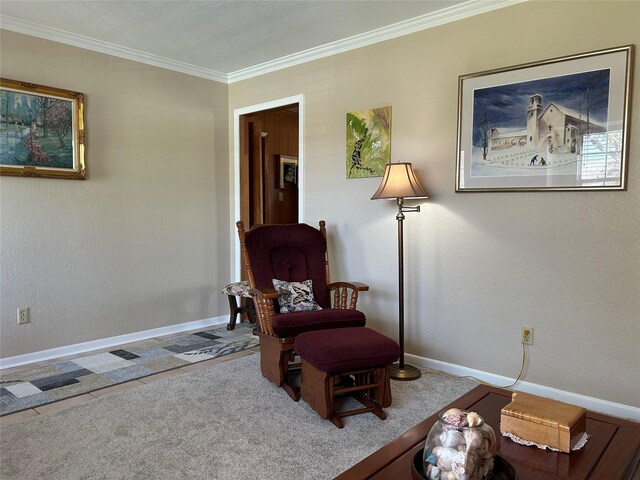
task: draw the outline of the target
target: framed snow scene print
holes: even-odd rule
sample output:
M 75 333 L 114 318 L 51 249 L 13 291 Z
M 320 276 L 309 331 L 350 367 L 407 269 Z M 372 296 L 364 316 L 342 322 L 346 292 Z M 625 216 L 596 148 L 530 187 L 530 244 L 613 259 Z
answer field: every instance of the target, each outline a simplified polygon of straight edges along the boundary
M 458 120 L 456 192 L 492 191 L 616 190 L 625 190 L 629 136 L 630 98 L 633 58 L 633 45 L 615 48 L 460 76 L 458 86 Z
M 5 79 L 0 79 L 0 175 L 78 179 L 84 180 L 86 176 L 84 153 L 84 97 L 82 93 L 23 82 Z

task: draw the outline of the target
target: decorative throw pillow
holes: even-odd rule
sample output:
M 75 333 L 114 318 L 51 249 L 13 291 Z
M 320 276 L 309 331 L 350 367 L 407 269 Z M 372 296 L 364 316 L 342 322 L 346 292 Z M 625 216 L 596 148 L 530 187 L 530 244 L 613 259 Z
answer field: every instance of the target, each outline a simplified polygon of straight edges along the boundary
M 312 280 L 306 280 L 302 282 L 289 282 L 276 279 L 272 279 L 273 285 L 278 295 L 278 300 L 280 307 L 280 313 L 289 313 L 307 311 L 320 310 L 322 309 L 314 300 L 312 285 Z

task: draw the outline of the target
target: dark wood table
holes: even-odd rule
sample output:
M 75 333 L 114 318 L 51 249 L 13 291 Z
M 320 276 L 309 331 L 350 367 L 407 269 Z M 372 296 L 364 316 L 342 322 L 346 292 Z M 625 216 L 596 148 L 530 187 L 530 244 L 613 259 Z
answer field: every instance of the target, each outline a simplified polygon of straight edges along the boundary
M 500 435 L 500 409 L 511 401 L 511 391 L 480 385 L 456 400 L 442 410 L 454 407 L 479 413 L 494 430 L 496 434 L 498 454 L 513 466 L 520 480 L 544 480 L 557 479 L 580 480 L 588 479 L 597 480 L 640 479 L 640 424 L 592 412 L 587 413 L 586 429 L 590 437 L 583 449 L 568 454 L 520 445 Z M 437 419 L 436 413 L 337 477 L 336 480 L 395 480 L 412 479 L 411 464 L 415 454 L 423 449 L 426 436 Z

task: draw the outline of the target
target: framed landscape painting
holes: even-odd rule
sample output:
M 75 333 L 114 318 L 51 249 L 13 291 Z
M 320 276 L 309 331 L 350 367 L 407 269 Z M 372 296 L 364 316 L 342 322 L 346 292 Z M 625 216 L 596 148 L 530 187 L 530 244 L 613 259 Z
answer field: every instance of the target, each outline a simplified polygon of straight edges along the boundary
M 459 93 L 456 192 L 484 191 L 610 190 L 625 190 L 629 136 L 630 93 L 633 59 L 633 45 L 626 46 L 467 75 L 459 76 Z
M 14 176 L 77 179 L 86 179 L 86 172 L 84 154 L 84 94 L 62 89 L 5 79 L 0 79 L 0 174 Z

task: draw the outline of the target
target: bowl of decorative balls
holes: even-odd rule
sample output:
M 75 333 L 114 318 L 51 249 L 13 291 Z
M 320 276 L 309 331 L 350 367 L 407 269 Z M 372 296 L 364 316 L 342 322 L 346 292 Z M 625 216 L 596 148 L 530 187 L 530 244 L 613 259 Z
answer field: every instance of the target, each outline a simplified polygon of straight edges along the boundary
M 517 476 L 512 466 L 501 457 L 496 455 L 496 438 L 492 427 L 485 423 L 481 416 L 476 413 L 453 408 L 440 413 L 438 419 L 427 436 L 424 449 L 417 452 L 412 463 L 412 472 L 414 480 L 516 480 Z

